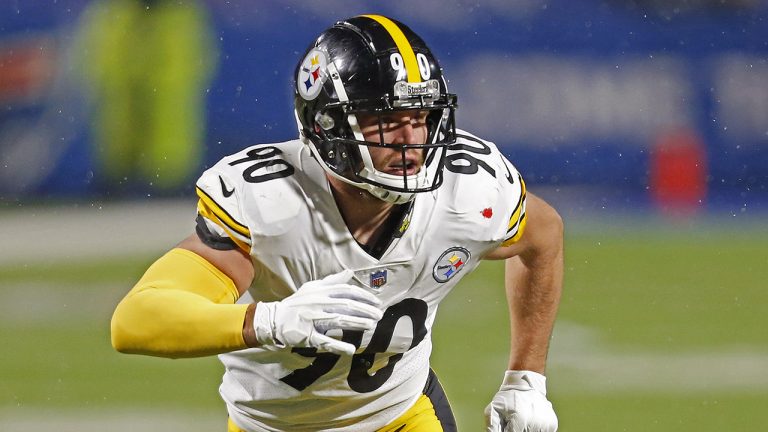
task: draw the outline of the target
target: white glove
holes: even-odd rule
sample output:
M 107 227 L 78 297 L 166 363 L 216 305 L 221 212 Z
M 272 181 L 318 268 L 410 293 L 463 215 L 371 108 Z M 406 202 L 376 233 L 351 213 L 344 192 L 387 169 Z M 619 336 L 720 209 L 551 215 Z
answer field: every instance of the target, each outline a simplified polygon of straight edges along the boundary
M 362 288 L 348 284 L 354 273 L 350 269 L 321 279 L 304 283 L 294 294 L 278 302 L 261 302 L 257 304 L 254 319 L 254 327 L 257 340 L 263 345 L 281 347 L 313 347 L 323 351 L 350 355 L 354 354 L 356 346 L 325 335 L 327 331 L 334 329 L 347 330 L 371 330 L 383 316 L 378 298 Z
M 487 432 L 556 432 L 558 425 L 558 420 L 551 403 L 546 397 L 546 378 L 541 374 L 530 371 L 515 371 L 507 370 L 500 389 L 485 410 Z

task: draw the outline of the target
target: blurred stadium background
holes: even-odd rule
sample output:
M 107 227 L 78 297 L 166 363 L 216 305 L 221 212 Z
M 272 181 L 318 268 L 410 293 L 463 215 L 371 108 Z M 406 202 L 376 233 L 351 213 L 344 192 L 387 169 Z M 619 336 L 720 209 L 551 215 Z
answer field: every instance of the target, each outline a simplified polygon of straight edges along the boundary
M 216 359 L 168 360 L 117 355 L 109 346 L 108 321 L 113 307 L 151 261 L 192 230 L 194 213 L 193 182 L 202 169 L 224 155 L 254 143 L 291 139 L 296 135 L 291 90 L 294 64 L 313 36 L 339 18 L 372 11 L 390 15 L 414 27 L 435 50 L 460 101 L 459 125 L 497 143 L 525 175 L 530 189 L 551 201 L 562 212 L 568 228 L 565 293 L 550 355 L 549 386 L 564 431 L 752 431 L 768 423 L 768 286 L 768 4 L 761 0 L 524 0 L 391 2 L 385 5 L 373 1 L 117 0 L 15 0 L 0 3 L 0 283 L 0 430 L 117 431 L 224 430 L 224 411 L 216 391 L 221 371 Z M 497 388 L 506 360 L 508 335 L 499 266 L 486 264 L 450 296 L 439 316 L 434 364 L 450 394 L 462 431 L 482 430 L 482 409 Z

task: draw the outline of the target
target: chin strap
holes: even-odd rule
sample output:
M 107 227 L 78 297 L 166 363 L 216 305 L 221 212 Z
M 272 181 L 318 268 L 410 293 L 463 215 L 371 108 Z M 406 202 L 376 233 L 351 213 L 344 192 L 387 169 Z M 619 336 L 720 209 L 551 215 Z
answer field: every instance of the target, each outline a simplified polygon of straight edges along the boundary
M 372 195 L 381 200 L 389 203 L 396 204 L 402 204 L 406 203 L 410 201 L 415 197 L 415 193 L 407 193 L 391 191 L 378 187 L 372 187 L 372 185 L 365 184 L 371 188 L 363 188 L 369 191 Z

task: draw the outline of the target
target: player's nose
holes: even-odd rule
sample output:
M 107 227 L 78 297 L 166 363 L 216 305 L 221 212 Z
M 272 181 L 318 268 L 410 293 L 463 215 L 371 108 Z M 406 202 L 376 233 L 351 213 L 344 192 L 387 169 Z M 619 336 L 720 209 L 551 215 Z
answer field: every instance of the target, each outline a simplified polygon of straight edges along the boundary
M 414 126 L 414 120 L 411 116 L 406 116 L 401 119 L 395 133 L 393 143 L 398 144 L 412 144 L 417 143 L 418 135 L 417 129 Z

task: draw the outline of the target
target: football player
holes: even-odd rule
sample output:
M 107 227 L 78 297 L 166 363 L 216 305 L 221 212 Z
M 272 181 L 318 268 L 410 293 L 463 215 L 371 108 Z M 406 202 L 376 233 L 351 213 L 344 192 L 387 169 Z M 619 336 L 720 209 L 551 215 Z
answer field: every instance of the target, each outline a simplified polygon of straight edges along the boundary
M 295 113 L 301 138 L 287 142 L 253 146 L 225 158 L 203 173 L 196 185 L 199 198 L 196 232 L 155 262 L 115 309 L 112 321 L 112 345 L 121 352 L 173 357 L 190 357 L 218 354 L 226 369 L 220 391 L 229 411 L 229 431 L 456 431 L 449 402 L 429 364 L 432 327 L 441 300 L 484 259 L 505 259 L 512 337 L 510 361 L 500 389 L 486 410 L 488 431 L 556 431 L 557 418 L 546 396 L 545 361 L 562 285 L 562 219 L 549 205 L 527 192 L 521 175 L 493 144 L 455 127 L 456 96 L 448 92 L 439 63 L 422 39 L 405 25 L 381 15 L 362 15 L 339 22 L 322 32 L 301 58 L 295 72 Z

